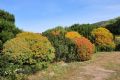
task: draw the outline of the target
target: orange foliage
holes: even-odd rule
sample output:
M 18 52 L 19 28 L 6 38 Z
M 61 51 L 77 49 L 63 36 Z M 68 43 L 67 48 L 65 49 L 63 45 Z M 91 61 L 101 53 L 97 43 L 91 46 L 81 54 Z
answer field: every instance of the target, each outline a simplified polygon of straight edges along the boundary
M 74 39 L 75 43 L 77 46 L 77 51 L 79 55 L 81 61 L 82 60 L 83 61 L 88 60 L 92 57 L 91 56 L 94 52 L 94 46 L 87 38 L 83 37 L 79 38 L 76 38 Z

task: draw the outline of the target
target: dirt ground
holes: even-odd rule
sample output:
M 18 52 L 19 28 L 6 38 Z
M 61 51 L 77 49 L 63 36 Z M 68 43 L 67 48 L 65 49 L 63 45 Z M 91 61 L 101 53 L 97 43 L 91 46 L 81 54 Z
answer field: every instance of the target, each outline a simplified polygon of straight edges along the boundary
M 59 65 L 62 65 L 62 68 L 56 67 L 58 68 L 60 68 L 56 70 L 58 71 L 57 73 L 56 71 L 51 69 L 50 71 L 49 68 L 47 72 L 43 71 L 44 73 L 45 74 L 41 74 L 41 72 L 31 76 L 30 75 L 28 79 L 31 80 L 120 80 L 120 52 L 104 52 L 100 53 L 97 53 L 94 55 L 92 60 L 90 61 L 79 63 L 75 64 L 77 63 L 70 63 L 70 65 L 67 63 L 63 63 Z M 60 69 L 61 71 L 63 70 L 62 74 L 58 73 L 59 71 L 60 73 Z M 65 67 L 67 68 L 64 68 Z

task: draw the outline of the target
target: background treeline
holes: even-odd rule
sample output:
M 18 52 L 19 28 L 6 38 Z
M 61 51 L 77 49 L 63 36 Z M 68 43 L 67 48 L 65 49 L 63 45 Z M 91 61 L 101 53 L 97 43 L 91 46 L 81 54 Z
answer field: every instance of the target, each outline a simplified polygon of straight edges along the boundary
M 46 32 L 41 33 L 37 33 L 27 32 L 23 31 L 15 26 L 15 20 L 14 15 L 7 12 L 3 10 L 0 10 L 0 79 L 3 80 L 24 80 L 27 75 L 31 74 L 48 67 L 50 63 L 52 63 L 62 61 L 68 62 L 77 61 L 84 61 L 89 60 L 92 58 L 92 54 L 96 52 L 107 51 L 111 51 L 120 50 L 120 36 L 119 38 L 120 32 L 120 19 L 119 17 L 108 21 L 104 21 L 92 24 L 75 24 L 71 26 L 65 27 L 59 26 L 55 28 L 44 31 Z

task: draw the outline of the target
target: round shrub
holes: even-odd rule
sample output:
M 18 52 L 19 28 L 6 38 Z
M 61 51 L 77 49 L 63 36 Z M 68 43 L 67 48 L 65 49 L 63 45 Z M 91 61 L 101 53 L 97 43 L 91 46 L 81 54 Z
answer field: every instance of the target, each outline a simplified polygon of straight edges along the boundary
M 67 32 L 65 35 L 66 38 L 72 39 L 81 37 L 81 36 L 78 32 L 72 31 L 71 32 Z
M 87 38 L 83 37 L 79 38 L 75 38 L 74 40 L 77 47 L 77 52 L 79 55 L 81 61 L 85 61 L 91 59 L 91 57 L 94 52 L 94 46 Z
M 110 31 L 105 28 L 99 27 L 101 28 L 94 29 L 92 32 L 92 36 L 93 36 L 95 40 L 94 41 L 98 49 L 98 51 L 110 51 L 115 49 L 115 44 L 113 40 L 113 36 L 111 32 L 110 34 Z
M 54 47 L 56 52 L 55 53 L 55 59 L 58 61 L 62 60 L 66 60 L 66 54 L 68 54 L 68 50 L 67 39 L 65 37 L 66 30 L 64 28 L 60 27 L 56 27 L 56 28 L 45 31 L 43 34 L 44 35 L 47 37 L 48 37 L 48 38 Z
M 37 34 L 28 32 L 24 32 L 19 34 L 18 33 L 17 37 L 10 40 L 5 43 L 3 47 L 2 55 L 4 60 L 3 62 L 7 65 L 8 65 L 7 67 L 6 65 L 6 69 L 10 67 L 8 66 L 18 66 L 16 67 L 12 67 L 14 68 L 13 71 L 13 72 L 17 71 L 15 72 L 27 73 L 36 72 L 34 71 L 40 70 L 47 66 L 47 63 L 51 62 L 54 58 L 55 56 L 54 54 L 55 50 L 53 46 L 51 44 L 48 39 L 40 34 Z M 5 69 L 5 65 L 3 66 Z

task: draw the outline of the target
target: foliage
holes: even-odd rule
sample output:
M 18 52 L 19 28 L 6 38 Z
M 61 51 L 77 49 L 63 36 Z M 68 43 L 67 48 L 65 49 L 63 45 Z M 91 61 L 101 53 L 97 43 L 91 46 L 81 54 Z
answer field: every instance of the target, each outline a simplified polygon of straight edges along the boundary
M 79 38 L 76 38 L 74 39 L 75 43 L 77 46 L 77 51 L 79 55 L 81 61 L 85 61 L 91 59 L 91 57 L 94 52 L 94 46 L 87 38 L 83 37 Z
M 111 30 L 109 31 L 115 35 L 120 35 L 120 18 L 117 18 L 115 22 L 110 24 L 105 27 L 109 30 Z
M 14 15 L 9 13 L 9 12 L 2 10 L 0 10 L 0 19 L 3 19 L 10 22 L 14 23 L 15 21 Z
M 56 59 L 54 59 L 58 61 L 63 60 L 68 62 L 73 61 L 78 59 L 76 55 L 76 47 L 74 43 L 74 42 L 67 38 L 66 37 L 65 35 L 67 34 L 67 30 L 63 29 L 65 28 L 59 27 L 57 27 L 55 28 L 44 32 L 43 35 L 47 36 L 49 40 L 50 40 L 56 51 Z M 77 37 L 79 35 L 77 32 Z
M 103 51 L 110 51 L 114 49 L 115 48 L 115 44 L 113 40 L 113 36 L 111 32 L 110 34 L 110 31 L 105 28 L 99 27 L 101 28 L 94 29 L 91 33 L 92 35 L 95 39 L 95 41 L 94 41 L 98 49 L 98 50 Z
M 120 36 L 115 36 L 115 42 L 116 46 L 115 50 L 118 51 L 120 51 Z
M 71 26 L 66 29 L 70 31 L 75 31 L 87 38 L 92 41 L 92 39 L 93 39 L 91 35 L 91 31 L 96 28 L 97 28 L 97 26 L 90 24 L 80 24 L 82 25 L 78 24 L 75 24 Z
M 13 15 L 9 13 L 2 10 L 0 10 L 0 41 L 1 39 L 0 46 L 0 52 L 2 49 L 3 45 L 6 41 L 15 37 L 16 35 L 17 34 L 23 31 L 19 30 L 21 29 L 16 28 L 15 23 L 14 25 L 15 20 Z
M 72 31 L 71 32 L 67 32 L 65 35 L 66 38 L 72 39 L 81 37 L 81 36 L 78 32 Z
M 5 72 L 1 73 L 3 75 L 11 75 L 15 73 L 13 72 L 17 72 L 15 74 L 18 72 L 23 73 L 29 73 L 34 72 L 38 70 L 40 70 L 46 67 L 48 63 L 52 61 L 53 60 L 55 55 L 54 54 L 55 51 L 51 44 L 47 38 L 39 34 L 32 33 L 28 32 L 25 32 L 18 34 L 17 37 L 10 40 L 5 43 L 3 48 L 2 55 L 1 54 L 2 58 L 1 59 L 3 60 L 2 64 L 0 64 L 3 67 L 1 68 L 5 68 L 5 70 L 1 69 Z M 10 67 L 11 65 L 11 69 Z
M 66 41 L 64 36 L 66 32 L 64 28 L 60 27 L 56 27 L 56 28 L 49 30 L 46 31 L 42 34 L 46 36 L 47 36 L 50 41 L 54 47 L 56 52 L 55 51 L 56 55 L 56 60 L 60 60 L 65 59 L 65 53 L 66 55 L 68 50 L 67 46 Z

